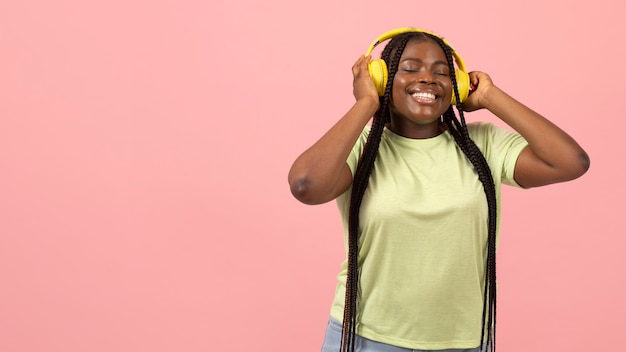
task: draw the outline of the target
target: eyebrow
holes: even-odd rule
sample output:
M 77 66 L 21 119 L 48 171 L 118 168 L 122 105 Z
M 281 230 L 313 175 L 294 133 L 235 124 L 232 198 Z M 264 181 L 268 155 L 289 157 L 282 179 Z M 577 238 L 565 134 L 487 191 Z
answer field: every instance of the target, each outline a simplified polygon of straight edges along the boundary
M 408 61 L 414 61 L 419 63 L 423 63 L 423 61 L 421 59 L 417 58 L 406 58 L 402 60 L 401 61 L 401 62 Z M 443 65 L 447 67 L 448 65 L 449 64 L 445 61 L 438 60 L 434 62 L 433 65 Z

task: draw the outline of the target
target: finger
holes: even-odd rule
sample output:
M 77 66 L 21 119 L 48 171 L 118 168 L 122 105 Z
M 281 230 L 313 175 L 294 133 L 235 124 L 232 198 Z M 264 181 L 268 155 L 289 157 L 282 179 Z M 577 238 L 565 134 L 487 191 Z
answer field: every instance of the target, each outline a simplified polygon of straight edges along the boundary
M 473 71 L 469 73 L 470 81 L 471 87 L 472 85 L 475 89 L 478 86 L 479 82 L 479 72 Z
M 368 61 L 366 56 L 362 55 L 353 66 L 353 74 L 356 76 L 361 72 L 364 70 L 367 70 L 367 65 Z
M 365 56 L 363 65 L 364 72 L 366 72 L 368 76 L 370 76 L 369 71 L 369 64 L 371 61 L 371 55 Z

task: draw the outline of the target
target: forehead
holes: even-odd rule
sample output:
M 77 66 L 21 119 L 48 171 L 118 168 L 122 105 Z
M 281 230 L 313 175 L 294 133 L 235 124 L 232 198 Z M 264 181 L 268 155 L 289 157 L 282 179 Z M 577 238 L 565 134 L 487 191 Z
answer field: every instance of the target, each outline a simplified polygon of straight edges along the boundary
M 440 45 L 432 40 L 426 39 L 417 38 L 409 41 L 406 46 L 401 56 L 401 60 L 408 58 L 427 59 L 432 59 L 436 61 L 442 61 L 447 62 L 447 60 L 444 52 Z

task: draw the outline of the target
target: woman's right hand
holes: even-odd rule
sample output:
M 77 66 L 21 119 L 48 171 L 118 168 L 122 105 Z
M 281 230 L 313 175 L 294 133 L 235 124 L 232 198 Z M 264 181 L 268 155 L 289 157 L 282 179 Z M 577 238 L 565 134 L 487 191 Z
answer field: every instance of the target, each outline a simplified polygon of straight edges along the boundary
M 371 59 L 371 55 L 366 56 L 362 55 L 355 63 L 352 68 L 353 77 L 353 94 L 356 100 L 358 101 L 362 99 L 371 99 L 378 108 L 379 104 L 379 97 L 375 86 L 368 69 L 368 64 Z

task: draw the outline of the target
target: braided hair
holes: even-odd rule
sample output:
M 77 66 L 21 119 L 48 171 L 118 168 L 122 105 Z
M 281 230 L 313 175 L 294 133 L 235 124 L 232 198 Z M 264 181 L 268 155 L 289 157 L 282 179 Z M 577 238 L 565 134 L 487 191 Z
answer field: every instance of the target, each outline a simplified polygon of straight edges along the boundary
M 443 115 L 443 122 L 459 147 L 475 170 L 483 186 L 487 201 L 488 217 L 487 259 L 485 265 L 485 272 L 481 337 L 481 349 L 485 342 L 492 352 L 495 352 L 496 294 L 496 263 L 495 252 L 496 246 L 497 210 L 496 189 L 489 166 L 484 156 L 477 146 L 470 138 L 461 105 L 454 67 L 452 49 L 436 36 L 420 32 L 409 32 L 394 37 L 383 50 L 381 57 L 387 65 L 389 71 L 385 94 L 380 97 L 380 109 L 375 113 L 368 137 L 354 175 L 349 209 L 347 271 L 341 352 L 354 352 L 357 320 L 358 279 L 359 275 L 358 259 L 359 249 L 359 216 L 361 203 L 369 181 L 385 126 L 390 120 L 390 107 L 392 86 L 401 56 L 408 42 L 412 40 L 431 40 L 440 45 L 444 52 L 450 69 L 454 95 L 456 99 L 456 109 L 459 113 L 460 119 L 456 116 L 451 105 Z

